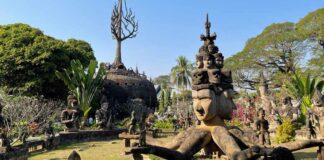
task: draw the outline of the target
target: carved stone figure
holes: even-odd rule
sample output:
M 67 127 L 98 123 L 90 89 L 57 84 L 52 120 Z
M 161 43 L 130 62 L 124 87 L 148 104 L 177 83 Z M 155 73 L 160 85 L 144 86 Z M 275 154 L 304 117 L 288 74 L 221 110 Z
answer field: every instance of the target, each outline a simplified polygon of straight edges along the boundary
M 68 160 L 81 160 L 81 158 L 79 154 L 74 150 L 68 157 Z
M 256 126 L 257 132 L 259 136 L 259 143 L 262 145 L 266 145 L 264 144 L 271 145 L 269 133 L 269 123 L 265 118 L 265 110 L 261 108 L 258 111 L 258 120 L 256 122 Z
M 315 122 L 313 114 L 310 110 L 308 110 L 306 116 L 306 126 L 307 134 L 307 138 L 310 139 L 313 137 L 315 139 L 316 139 L 316 135 L 315 128 L 314 124 Z
M 100 109 L 96 111 L 96 124 L 98 128 L 103 129 L 111 129 L 111 123 L 110 106 L 109 106 L 110 104 L 106 96 L 104 95 L 103 94 L 100 104 L 101 102 L 101 107 Z
M 130 134 L 135 134 L 136 132 L 136 124 L 137 122 L 135 118 L 135 111 L 132 111 L 131 116 L 129 127 L 128 132 Z
M 54 144 L 53 144 L 55 136 L 54 127 L 52 125 L 52 121 L 49 121 L 47 125 L 46 125 L 44 129 L 46 140 L 46 146 L 44 146 L 48 149 L 51 149 L 52 148 Z
M 227 76 L 225 81 L 222 76 L 218 91 L 214 89 L 216 85 L 210 82 L 208 76 L 206 83 L 193 84 L 192 88 L 193 108 L 195 114 L 200 123 L 200 125 L 193 126 L 184 131 L 179 133 L 173 140 L 167 143 L 146 137 L 147 146 L 138 148 L 133 148 L 129 151 L 134 155 L 143 154 L 153 154 L 166 159 L 173 159 L 182 160 L 193 159 L 193 156 L 202 149 L 204 149 L 206 156 L 218 152 L 220 156 L 226 156 L 231 159 L 236 160 L 257 159 L 258 157 L 265 156 L 277 155 L 279 154 L 292 156 L 291 151 L 313 146 L 323 145 L 323 141 L 307 141 L 282 144 L 283 149 L 277 148 L 268 148 L 266 149 L 254 144 L 253 137 L 236 128 L 230 128 L 225 125 L 225 120 L 231 120 L 232 112 L 236 107 L 232 99 L 234 93 L 232 84 L 226 84 L 232 80 L 229 75 L 221 74 Z M 210 35 L 210 24 L 207 15 L 206 30 L 206 35 L 202 35 L 201 38 L 204 42 L 204 44 L 199 50 L 199 54 L 202 55 L 208 53 L 208 45 L 215 44 L 213 42 L 216 38 L 216 34 Z M 214 66 L 202 66 L 204 67 L 197 70 L 221 69 L 221 66 L 216 66 L 213 62 Z M 276 160 L 281 158 L 277 156 Z
M 78 131 L 81 122 L 82 112 L 79 108 L 78 106 L 78 102 L 75 96 L 71 95 L 69 95 L 67 99 L 68 103 L 68 105 L 67 109 L 63 110 L 61 113 L 61 121 L 66 127 L 65 131 L 69 132 L 73 132 Z
M 146 114 L 144 113 L 143 112 L 140 124 L 140 133 L 139 142 L 139 146 L 146 146 Z

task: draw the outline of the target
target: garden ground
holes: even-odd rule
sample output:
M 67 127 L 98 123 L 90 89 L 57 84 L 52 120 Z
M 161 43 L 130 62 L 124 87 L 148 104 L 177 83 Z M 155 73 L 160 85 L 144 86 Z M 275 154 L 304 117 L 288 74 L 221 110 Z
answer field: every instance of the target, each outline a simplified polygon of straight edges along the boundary
M 61 145 L 56 149 L 52 151 L 38 153 L 32 154 L 29 158 L 29 160 L 66 160 L 69 154 L 74 150 L 78 152 L 83 160 L 132 160 L 131 156 L 123 155 L 124 143 L 122 140 L 113 140 L 111 141 L 102 141 L 88 142 L 71 144 Z M 316 157 L 316 152 L 317 148 L 308 148 L 310 149 L 305 149 L 294 153 L 296 160 L 314 160 Z M 170 139 L 169 137 L 164 139 Z

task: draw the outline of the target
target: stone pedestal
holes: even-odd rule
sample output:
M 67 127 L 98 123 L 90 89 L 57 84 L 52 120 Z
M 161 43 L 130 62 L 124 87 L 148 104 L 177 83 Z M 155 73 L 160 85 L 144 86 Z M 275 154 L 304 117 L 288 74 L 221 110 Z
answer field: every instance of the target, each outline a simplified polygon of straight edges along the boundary
M 0 147 L 0 153 L 6 153 L 7 149 L 7 147 Z

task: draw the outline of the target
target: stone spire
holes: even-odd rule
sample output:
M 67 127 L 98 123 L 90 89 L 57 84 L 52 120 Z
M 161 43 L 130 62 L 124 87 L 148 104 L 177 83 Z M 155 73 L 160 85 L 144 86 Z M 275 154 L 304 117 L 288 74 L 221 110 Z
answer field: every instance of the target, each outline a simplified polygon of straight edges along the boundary
M 217 38 L 215 31 L 212 35 L 210 34 L 211 22 L 210 24 L 208 13 L 206 16 L 205 28 L 206 30 L 206 35 L 201 35 L 201 40 L 204 41 L 204 45 L 214 44 L 214 40 L 216 40 L 216 36 Z

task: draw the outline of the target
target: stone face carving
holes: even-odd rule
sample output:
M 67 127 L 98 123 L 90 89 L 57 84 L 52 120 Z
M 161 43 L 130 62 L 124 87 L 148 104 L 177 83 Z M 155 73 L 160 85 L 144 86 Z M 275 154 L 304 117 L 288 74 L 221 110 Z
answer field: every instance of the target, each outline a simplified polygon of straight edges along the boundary
M 69 132 L 73 132 L 78 131 L 81 122 L 82 112 L 79 108 L 78 106 L 78 102 L 75 96 L 71 95 L 69 95 L 67 99 L 68 103 L 68 105 L 67 109 L 63 110 L 61 113 L 61 121 L 66 127 L 65 131 Z
M 234 93 L 232 84 L 231 73 L 230 71 L 222 72 L 223 62 L 222 58 L 218 58 L 218 62 L 209 63 L 207 59 L 218 54 L 213 52 L 219 51 L 213 47 L 216 34 L 210 34 L 210 23 L 207 15 L 206 28 L 206 35 L 202 35 L 201 38 L 204 42 L 204 44 L 199 50 L 199 54 L 196 58 L 203 57 L 203 65 L 200 64 L 201 60 L 197 59 L 199 68 L 193 72 L 193 83 L 192 88 L 193 110 L 200 124 L 191 127 L 184 131 L 179 133 L 173 140 L 168 143 L 164 143 L 160 141 L 147 139 L 147 146 L 142 148 L 132 148 L 130 152 L 136 155 L 144 153 L 148 153 L 156 155 L 166 159 L 176 159 L 183 160 L 192 159 L 196 153 L 203 149 L 206 155 L 210 155 L 218 152 L 220 156 L 226 155 L 230 159 L 236 160 L 239 159 L 243 160 L 248 159 L 256 159 L 267 153 L 275 148 L 267 148 L 267 151 L 259 146 L 255 146 L 255 141 L 249 141 L 255 136 L 248 138 L 249 136 L 239 129 L 229 128 L 225 123 L 225 119 L 231 119 L 232 113 L 236 107 L 232 99 Z M 316 141 L 316 143 L 299 143 L 287 144 L 285 146 L 286 151 L 278 153 L 279 151 L 274 154 L 279 154 L 292 155 L 291 150 L 303 148 L 309 144 L 313 145 L 320 142 Z M 208 77 L 213 75 L 208 73 L 204 80 L 203 76 L 198 74 L 204 71 L 212 73 L 213 68 L 221 71 L 220 81 L 218 85 L 211 82 L 215 79 Z M 264 119 L 264 115 L 261 114 L 259 125 L 261 133 L 266 134 L 268 127 L 268 125 Z M 234 134 L 235 131 L 241 134 Z
M 259 136 L 259 143 L 262 145 L 266 145 L 264 144 L 271 145 L 269 133 L 269 123 L 265 118 L 265 110 L 261 108 L 258 111 L 258 120 L 256 122 L 256 126 L 257 132 Z

